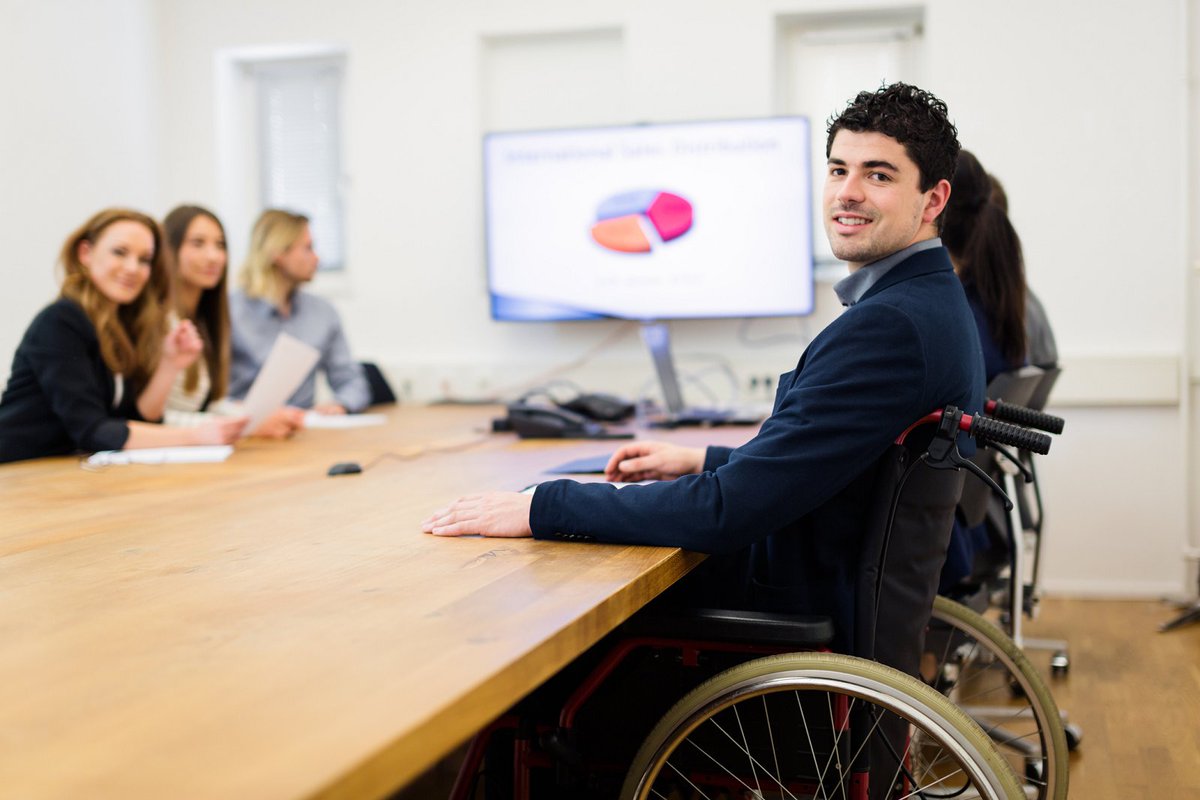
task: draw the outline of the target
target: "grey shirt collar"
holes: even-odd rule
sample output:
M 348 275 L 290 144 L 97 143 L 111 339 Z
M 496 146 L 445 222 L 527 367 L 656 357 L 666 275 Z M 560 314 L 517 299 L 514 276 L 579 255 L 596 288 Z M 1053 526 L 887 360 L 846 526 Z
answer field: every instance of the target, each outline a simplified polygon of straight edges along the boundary
M 243 294 L 245 301 L 244 310 L 256 314 L 265 319 L 275 317 L 283 319 L 284 315 L 278 306 L 266 297 L 258 296 L 251 296 Z M 304 292 L 294 291 L 290 297 L 291 311 L 290 316 L 296 316 L 298 306 L 307 301 L 302 300 Z
M 940 237 L 920 241 L 890 255 L 865 265 L 834 284 L 833 288 L 843 306 L 852 306 L 861 300 L 865 293 L 895 266 L 910 256 L 920 252 L 943 246 Z

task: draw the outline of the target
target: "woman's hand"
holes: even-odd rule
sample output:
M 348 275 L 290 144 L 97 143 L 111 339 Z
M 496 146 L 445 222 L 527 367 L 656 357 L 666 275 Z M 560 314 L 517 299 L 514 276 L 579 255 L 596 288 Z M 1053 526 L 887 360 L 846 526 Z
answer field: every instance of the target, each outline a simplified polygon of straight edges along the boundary
M 148 421 L 160 421 L 163 417 L 170 391 L 180 372 L 192 364 L 203 350 L 204 344 L 192 322 L 188 320 L 181 320 L 174 325 L 164 338 L 160 358 L 153 373 L 137 399 L 137 407 L 142 418 Z
M 219 417 L 189 430 L 196 445 L 213 445 L 232 444 L 239 438 L 249 419 L 246 415 L 237 417 Z
M 192 364 L 203 351 L 203 341 L 193 323 L 187 319 L 178 321 L 164 339 L 162 355 L 162 362 L 168 364 L 177 371 L 185 369 Z
M 671 480 L 687 474 L 694 474 L 702 471 L 706 452 L 704 448 L 685 447 L 658 441 L 638 441 L 624 445 L 615 452 L 606 466 L 605 475 L 607 480 L 617 482 L 635 482 L 647 480 Z
M 461 497 L 449 506 L 433 513 L 422 524 L 422 531 L 440 536 L 455 536 L 471 534 L 481 534 L 485 536 L 515 538 L 532 536 L 529 520 L 532 495 L 512 492 L 491 492 L 486 494 Z
M 304 410 L 295 407 L 285 406 L 270 414 L 250 435 L 257 437 L 276 439 L 284 439 L 289 438 L 304 427 Z
M 327 404 L 315 405 L 313 410 L 320 414 L 329 415 L 344 415 L 348 413 L 346 408 L 338 404 L 331 403 Z

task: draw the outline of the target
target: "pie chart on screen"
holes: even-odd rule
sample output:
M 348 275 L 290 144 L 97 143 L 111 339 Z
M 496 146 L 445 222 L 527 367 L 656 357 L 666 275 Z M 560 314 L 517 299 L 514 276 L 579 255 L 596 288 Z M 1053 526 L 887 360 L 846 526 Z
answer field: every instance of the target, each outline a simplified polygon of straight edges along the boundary
M 693 223 L 693 206 L 687 199 L 672 193 L 655 189 L 624 192 L 611 196 L 599 205 L 591 232 L 592 237 L 596 243 L 608 250 L 626 253 L 648 253 L 662 244 L 678 238 L 690 230 Z

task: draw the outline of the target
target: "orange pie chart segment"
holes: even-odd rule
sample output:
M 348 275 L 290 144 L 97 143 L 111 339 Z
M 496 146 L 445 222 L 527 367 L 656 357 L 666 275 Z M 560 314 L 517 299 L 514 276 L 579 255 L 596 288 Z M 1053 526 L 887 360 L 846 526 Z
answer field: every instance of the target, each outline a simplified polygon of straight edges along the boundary
M 603 247 L 620 252 L 639 253 L 650 252 L 651 244 L 641 226 L 638 215 L 629 215 L 610 219 L 601 220 L 593 225 L 591 233 L 594 240 Z

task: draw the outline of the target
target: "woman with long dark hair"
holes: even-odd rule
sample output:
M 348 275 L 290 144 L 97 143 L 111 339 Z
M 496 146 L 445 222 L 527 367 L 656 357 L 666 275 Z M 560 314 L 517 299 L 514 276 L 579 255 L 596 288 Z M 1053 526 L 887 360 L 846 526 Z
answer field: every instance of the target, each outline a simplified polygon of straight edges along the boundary
M 240 405 L 226 399 L 230 376 L 232 338 L 227 284 L 228 258 L 224 226 L 213 212 L 196 205 L 182 205 L 169 212 L 163 223 L 167 261 L 172 283 L 171 293 L 173 314 L 181 320 L 191 320 L 203 344 L 201 356 L 176 378 L 167 401 L 167 422 L 189 425 L 204 420 L 207 415 L 196 416 L 195 412 L 212 412 L 228 416 L 241 414 Z M 303 426 L 303 410 L 285 407 L 274 412 L 253 431 L 253 435 L 284 439 Z
M 1057 359 L 1053 337 L 1040 304 L 1027 290 L 1022 244 L 1007 214 L 1007 199 L 1001 183 L 988 173 L 973 154 L 963 149 L 959 154 L 941 236 L 965 290 L 977 326 L 983 353 L 986 379 L 989 383 L 999 374 L 1019 368 L 1033 360 L 1040 366 L 1051 366 Z M 1006 557 L 1008 544 L 993 537 L 984 523 L 968 529 L 960 520 L 956 520 L 942 572 L 941 591 L 951 594 L 960 582 L 980 572 L 984 559 L 994 562 Z
M 169 409 L 188 411 L 203 410 L 212 402 L 225 396 L 228 380 L 230 353 L 230 323 L 227 292 L 227 256 L 225 230 L 216 215 L 200 206 L 186 205 L 174 209 L 162 220 L 169 268 L 172 280 L 172 307 L 178 318 L 192 320 L 204 346 L 202 354 L 182 375 L 173 389 L 169 402 Z
M 978 326 L 984 353 L 986 378 L 989 382 L 997 374 L 1020 367 L 1027 362 L 1027 345 L 1025 324 L 1026 286 L 1021 242 L 1004 208 L 996 199 L 993 180 L 973 154 L 963 149 L 959 155 L 950 198 L 947 204 L 941 236 L 962 282 Z

